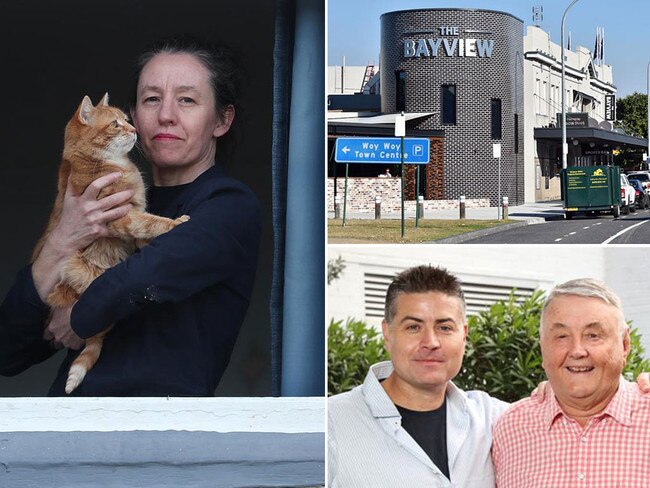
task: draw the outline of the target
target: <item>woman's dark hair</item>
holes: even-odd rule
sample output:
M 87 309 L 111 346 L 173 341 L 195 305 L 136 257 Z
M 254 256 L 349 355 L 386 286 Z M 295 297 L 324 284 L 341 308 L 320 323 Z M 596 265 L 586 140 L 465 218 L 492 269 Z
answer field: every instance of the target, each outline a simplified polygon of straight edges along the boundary
M 219 149 L 223 150 L 225 145 L 228 153 L 238 135 L 240 122 L 242 118 L 240 100 L 244 78 L 244 72 L 239 60 L 240 56 L 232 49 L 223 45 L 212 43 L 204 39 L 188 34 L 183 34 L 163 38 L 145 47 L 137 58 L 135 66 L 135 83 L 131 106 L 135 107 L 137 96 L 137 87 L 143 68 L 152 58 L 161 53 L 174 54 L 188 54 L 193 56 L 202 63 L 209 72 L 210 82 L 214 94 L 216 114 L 221 120 L 230 106 L 236 109 L 236 117 L 228 132 L 220 138 Z

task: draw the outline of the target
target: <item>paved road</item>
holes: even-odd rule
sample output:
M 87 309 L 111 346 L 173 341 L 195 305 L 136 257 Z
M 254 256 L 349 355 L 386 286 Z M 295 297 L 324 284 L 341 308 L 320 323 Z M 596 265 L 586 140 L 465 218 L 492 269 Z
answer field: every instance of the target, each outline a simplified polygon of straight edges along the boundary
M 645 209 L 614 219 L 609 215 L 601 215 L 593 217 L 583 216 L 577 216 L 572 220 L 558 220 L 520 227 L 465 241 L 465 243 L 524 244 L 650 244 L 650 210 Z

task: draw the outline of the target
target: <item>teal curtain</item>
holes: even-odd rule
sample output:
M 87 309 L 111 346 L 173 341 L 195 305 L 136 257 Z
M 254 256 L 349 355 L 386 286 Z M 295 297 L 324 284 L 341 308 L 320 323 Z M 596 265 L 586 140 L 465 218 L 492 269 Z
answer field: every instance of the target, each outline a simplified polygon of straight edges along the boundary
M 274 128 L 273 159 L 274 272 L 271 306 L 272 363 L 273 395 L 292 396 L 323 396 L 325 389 L 325 366 L 324 284 L 325 280 L 324 155 L 324 0 L 277 0 L 277 7 L 274 58 Z

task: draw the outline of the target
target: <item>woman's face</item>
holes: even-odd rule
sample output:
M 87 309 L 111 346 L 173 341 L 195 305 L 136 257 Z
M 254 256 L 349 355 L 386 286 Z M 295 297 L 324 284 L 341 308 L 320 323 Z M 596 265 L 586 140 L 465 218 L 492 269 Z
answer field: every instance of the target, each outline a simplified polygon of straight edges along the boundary
M 216 144 L 215 138 L 225 134 L 229 129 L 233 113 L 229 112 L 222 122 L 217 115 L 214 96 L 209 79 L 209 73 L 206 67 L 192 55 L 162 53 L 155 56 L 144 66 L 138 83 L 136 105 L 131 115 L 139 135 L 140 143 L 153 166 L 154 180 L 156 184 L 179 184 L 192 181 L 214 163 Z

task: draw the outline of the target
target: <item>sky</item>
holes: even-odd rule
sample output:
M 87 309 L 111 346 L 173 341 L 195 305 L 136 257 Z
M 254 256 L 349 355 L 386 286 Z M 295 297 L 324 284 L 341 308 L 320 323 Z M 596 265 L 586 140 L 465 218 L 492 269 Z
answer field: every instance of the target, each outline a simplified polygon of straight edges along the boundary
M 570 0 L 415 0 L 327 0 L 328 65 L 342 65 L 343 55 L 347 66 L 364 66 L 370 63 L 378 64 L 380 45 L 380 15 L 389 11 L 424 8 L 480 8 L 507 12 L 524 21 L 524 34 L 528 25 L 533 25 L 532 16 L 533 6 L 543 6 L 543 18 L 539 27 L 550 33 L 552 42 L 560 44 L 561 18 Z M 613 65 L 613 76 L 619 98 L 636 92 L 647 93 L 648 63 L 650 59 L 650 0 L 580 0 L 570 9 L 565 22 L 565 35 L 571 32 L 573 51 L 577 45 L 582 45 L 593 51 L 597 27 L 605 27 L 605 63 Z

